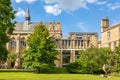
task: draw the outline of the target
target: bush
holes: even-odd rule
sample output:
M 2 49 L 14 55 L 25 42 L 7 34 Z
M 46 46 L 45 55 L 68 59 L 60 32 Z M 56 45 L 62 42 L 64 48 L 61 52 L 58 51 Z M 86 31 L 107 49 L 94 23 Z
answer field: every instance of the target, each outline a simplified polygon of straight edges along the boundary
M 104 73 L 102 69 L 103 68 L 100 68 L 97 66 L 92 65 L 88 64 L 84 64 L 77 62 L 73 62 L 75 63 L 70 63 L 66 66 L 66 70 L 70 73 L 84 74 L 97 74 Z
M 88 48 L 90 49 L 82 50 L 78 53 L 80 53 L 80 58 L 76 61 L 78 62 L 70 63 L 67 67 L 67 71 L 71 73 L 77 73 L 92 74 L 97 74 L 104 73 L 104 71 L 102 69 L 103 64 L 111 64 L 112 61 L 114 61 L 113 55 L 115 54 L 112 54 L 110 49 L 108 48 L 98 48 L 100 49 L 96 48 Z
M 49 74 L 53 73 L 58 74 L 63 74 L 67 73 L 66 69 L 64 68 L 43 68 L 45 69 L 41 69 L 40 72 L 36 72 L 36 71 L 35 69 L 35 73 L 51 73 Z
M 70 63 L 66 66 L 66 70 L 70 73 L 82 73 L 81 68 L 83 67 L 77 62 L 73 62 L 75 63 Z

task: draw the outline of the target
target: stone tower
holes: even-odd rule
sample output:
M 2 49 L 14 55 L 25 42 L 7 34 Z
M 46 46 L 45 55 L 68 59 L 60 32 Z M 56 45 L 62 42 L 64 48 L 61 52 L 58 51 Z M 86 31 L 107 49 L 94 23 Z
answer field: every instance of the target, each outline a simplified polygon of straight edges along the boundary
M 106 16 L 106 18 L 101 19 L 101 32 L 105 32 L 103 31 L 106 30 L 109 26 L 109 20 Z

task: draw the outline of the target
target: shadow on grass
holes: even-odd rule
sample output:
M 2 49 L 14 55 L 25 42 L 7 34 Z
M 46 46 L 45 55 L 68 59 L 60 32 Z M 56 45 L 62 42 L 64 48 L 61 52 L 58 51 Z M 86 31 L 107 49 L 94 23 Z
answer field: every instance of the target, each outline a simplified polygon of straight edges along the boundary
M 13 79 L 0 79 L 1 80 L 15 80 Z
M 69 74 L 65 68 L 55 68 L 53 69 L 44 69 L 38 72 L 34 71 L 35 74 Z
M 35 72 L 33 70 L 21 69 L 0 69 L 0 72 Z
M 32 73 L 30 72 L 37 74 L 69 74 L 66 70 L 65 68 L 56 68 L 52 69 L 43 69 L 42 71 L 38 72 L 34 71 L 36 70 L 24 69 L 0 69 L 0 72 L 23 72 Z

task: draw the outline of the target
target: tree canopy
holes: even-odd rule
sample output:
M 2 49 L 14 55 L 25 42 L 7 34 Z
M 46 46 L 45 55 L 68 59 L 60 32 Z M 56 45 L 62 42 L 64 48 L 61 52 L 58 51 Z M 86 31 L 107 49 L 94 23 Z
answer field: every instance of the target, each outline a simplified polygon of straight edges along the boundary
M 16 12 L 14 11 L 11 5 L 11 0 L 0 0 L 0 61 L 6 60 L 8 51 L 7 51 L 6 47 L 6 43 L 10 40 L 9 37 L 10 33 L 11 35 L 13 31 L 15 26 L 15 21 L 14 20 L 15 16 L 14 16 Z
M 43 23 L 42 22 L 36 26 L 35 27 L 34 32 L 31 34 L 30 35 L 27 40 L 27 44 L 29 48 L 23 52 L 24 54 L 24 61 L 23 65 L 28 68 L 35 68 L 39 71 L 41 70 L 39 69 L 46 68 L 50 68 L 55 66 L 54 61 L 57 59 L 56 56 L 58 53 L 55 49 L 55 42 L 51 36 L 50 35 L 47 29 Z
M 71 63 L 70 66 L 69 64 L 67 69 L 69 70 L 70 73 L 70 71 L 74 73 L 97 73 L 95 74 L 100 73 L 104 73 L 103 68 L 103 66 L 104 64 L 112 66 L 116 56 L 117 55 L 113 54 L 109 48 L 88 48 L 90 49 L 82 50 L 80 52 L 80 57 L 75 63 Z

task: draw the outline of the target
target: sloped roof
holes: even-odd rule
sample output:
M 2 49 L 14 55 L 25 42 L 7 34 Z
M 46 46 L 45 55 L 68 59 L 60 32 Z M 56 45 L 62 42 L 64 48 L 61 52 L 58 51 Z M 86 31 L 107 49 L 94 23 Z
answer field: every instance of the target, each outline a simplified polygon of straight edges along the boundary
M 98 33 L 96 32 L 69 32 L 69 35 L 98 35 Z
M 34 23 L 36 22 L 33 23 L 31 22 L 28 24 L 24 22 L 20 23 L 16 23 L 15 26 L 15 31 L 34 31 L 34 27 L 38 24 L 40 23 L 38 22 Z

